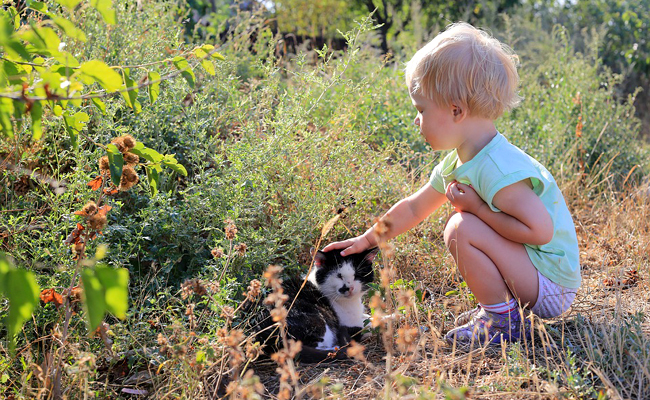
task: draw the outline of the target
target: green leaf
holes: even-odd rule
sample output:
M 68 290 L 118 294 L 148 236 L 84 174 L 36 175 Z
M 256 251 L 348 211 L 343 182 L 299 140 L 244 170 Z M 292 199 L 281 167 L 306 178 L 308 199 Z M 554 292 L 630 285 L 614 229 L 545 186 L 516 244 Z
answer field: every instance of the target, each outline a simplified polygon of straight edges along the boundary
M 10 342 L 10 349 L 13 350 L 15 346 L 15 336 L 20 330 L 24 322 L 30 318 L 36 305 L 38 304 L 40 291 L 33 274 L 29 271 L 13 268 L 8 259 L 0 252 L 0 289 L 6 295 L 9 300 L 9 311 L 5 321 L 7 329 L 7 336 Z
M 97 10 L 101 15 L 105 22 L 109 24 L 116 24 L 116 14 L 112 7 L 112 3 L 111 0 L 91 0 L 91 6 L 97 9 Z
M 160 163 L 163 159 L 163 155 L 154 150 L 150 148 L 145 147 L 142 142 L 137 142 L 134 148 L 130 150 L 130 152 L 144 158 L 153 163 Z
M 215 73 L 215 68 L 211 61 L 203 59 L 201 62 L 202 67 L 207 71 L 210 75 L 215 76 L 216 72 Z
M 124 268 L 115 269 L 107 266 L 98 265 L 95 269 L 95 274 L 103 286 L 106 309 L 118 318 L 123 319 L 126 317 L 126 312 L 128 309 L 128 286 L 129 276 L 128 271 Z
M 71 54 L 69 52 L 61 51 L 54 54 L 51 56 L 60 63 L 63 64 L 63 67 L 68 67 L 75 68 L 79 67 L 79 63 L 77 59 Z
M 14 108 L 12 100 L 8 98 L 0 98 L 0 128 L 4 136 L 9 138 L 13 138 L 14 134 L 13 129 L 13 124 L 11 118 L 12 113 L 13 115 Z
M 32 122 L 32 136 L 34 140 L 39 140 L 42 136 L 42 127 L 41 122 L 43 107 L 41 101 L 37 101 L 32 104 L 30 111 Z
M 95 80 L 96 81 L 109 92 L 114 92 L 120 89 L 122 85 L 122 79 L 119 73 L 114 70 L 104 63 L 98 60 L 91 60 L 81 65 L 80 69 L 83 74 Z
M 28 61 L 32 58 L 26 47 L 18 40 L 13 39 L 9 39 L 4 43 L 5 47 L 4 49 L 11 58 L 15 58 L 19 59 L 21 58 Z
M 208 44 L 204 44 L 201 48 L 203 51 L 211 55 L 212 58 L 218 59 L 222 61 L 225 61 L 225 57 L 221 54 L 218 52 L 214 52 L 212 51 L 216 48 L 212 45 Z
M 181 56 L 176 56 L 172 61 L 174 65 L 178 70 L 182 71 L 181 74 L 186 80 L 188 82 L 189 86 L 193 88 L 195 85 L 195 76 L 189 64 L 185 58 Z
M 7 12 L 1 9 L 0 10 L 0 43 L 3 43 L 7 40 L 12 36 L 14 32 L 14 28 L 11 15 Z
M 193 51 L 196 57 L 200 59 L 206 58 L 208 56 L 208 52 L 207 52 L 201 47 L 197 47 L 199 48 L 195 48 Z
M 459 295 L 457 294 L 461 293 L 457 290 L 452 290 L 447 292 L 446 291 L 445 296 Z
M 13 85 L 21 84 L 22 80 L 20 78 L 24 75 L 24 71 L 19 65 L 7 60 L 0 62 L 0 85 L 4 86 L 8 84 Z
M 149 165 L 146 167 L 147 175 L 147 179 L 153 195 L 154 197 L 158 193 L 159 187 L 160 176 L 159 174 L 161 169 L 159 165 L 155 164 L 156 165 Z
M 107 153 L 109 161 L 109 166 L 111 174 L 111 180 L 115 186 L 119 186 L 122 173 L 123 165 L 123 156 L 116 146 L 113 144 L 107 144 Z
M 157 72 L 153 71 L 149 71 L 148 74 L 148 79 L 150 82 L 149 89 L 149 97 L 152 104 L 155 103 L 155 102 L 158 97 L 160 90 L 158 81 L 160 81 L 161 77 Z M 157 82 L 155 83 L 150 83 L 152 82 Z
M 103 320 L 104 315 L 107 308 L 105 302 L 105 297 L 101 282 L 97 277 L 92 269 L 84 269 L 81 275 L 83 287 L 84 301 L 84 308 L 85 306 L 90 332 L 94 331 L 100 324 Z
M 72 10 L 79 4 L 81 0 L 54 0 L 58 3 L 70 10 Z
M 4 46 L 4 51 L 13 58 L 22 58 L 26 60 L 30 60 L 30 55 L 22 44 L 14 36 L 15 23 L 10 13 L 0 9 L 0 45 Z
M 12 266 L 10 262 L 2 252 L 0 252 L 0 293 L 4 293 L 5 279 L 4 275 L 9 272 L 12 268 Z
M 13 104 L 14 106 L 14 118 L 16 122 L 16 126 L 18 131 L 22 131 L 22 124 L 23 114 L 25 114 L 26 106 L 27 105 L 23 102 L 18 100 L 14 100 Z
M 40 291 L 33 275 L 30 271 L 19 269 L 15 269 L 8 272 L 5 276 L 5 293 L 9 300 L 9 313 L 7 317 L 7 324 L 8 336 L 12 339 L 20 330 L 24 321 L 30 318 L 35 307 L 39 300 L 39 295 Z
M 106 106 L 105 104 L 100 98 L 92 97 L 91 100 L 94 105 L 101 111 L 103 115 L 106 115 Z
M 68 37 L 76 39 L 86 43 L 86 36 L 84 32 L 80 29 L 75 26 L 72 22 L 64 18 L 55 15 L 51 15 L 51 17 L 54 22 Z
M 134 89 L 127 91 L 123 89 L 125 89 L 137 86 L 134 80 L 130 76 L 130 72 L 128 68 L 126 68 L 122 71 L 123 75 L 124 84 L 122 88 L 123 90 L 120 92 L 126 103 L 129 107 L 133 109 L 136 102 L 137 101 L 138 89 Z
M 52 109 L 55 116 L 61 116 L 63 113 L 63 108 L 61 107 L 62 106 L 58 104 L 54 106 L 53 109 Z
M 89 122 L 89 117 L 87 113 L 83 112 L 78 112 L 74 114 L 73 119 L 73 126 L 75 130 L 80 131 L 85 127 L 85 123 Z
M 178 173 L 184 176 L 187 176 L 187 171 L 184 166 L 178 163 L 178 162 L 174 157 L 173 155 L 165 155 L 162 161 L 163 164 Z
M 44 14 L 48 13 L 48 8 L 46 4 L 42 2 L 36 1 L 29 1 L 28 4 L 29 8 L 35 10 Z
M 31 25 L 30 29 L 26 29 L 20 33 L 20 37 L 31 44 L 36 52 L 42 52 L 54 56 L 59 52 L 60 39 L 54 30 L 48 27 L 40 27 L 35 25 Z

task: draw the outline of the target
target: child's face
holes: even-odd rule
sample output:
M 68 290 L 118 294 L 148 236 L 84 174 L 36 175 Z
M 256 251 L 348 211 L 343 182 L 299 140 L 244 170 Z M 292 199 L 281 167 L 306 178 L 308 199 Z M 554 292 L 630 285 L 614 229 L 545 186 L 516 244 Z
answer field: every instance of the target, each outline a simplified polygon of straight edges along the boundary
M 456 148 L 460 145 L 459 138 L 455 130 L 453 107 L 445 107 L 437 105 L 434 101 L 417 93 L 411 93 L 411 98 L 412 102 L 418 113 L 415 119 L 414 124 L 420 128 L 420 133 L 429 145 L 435 150 L 447 150 Z

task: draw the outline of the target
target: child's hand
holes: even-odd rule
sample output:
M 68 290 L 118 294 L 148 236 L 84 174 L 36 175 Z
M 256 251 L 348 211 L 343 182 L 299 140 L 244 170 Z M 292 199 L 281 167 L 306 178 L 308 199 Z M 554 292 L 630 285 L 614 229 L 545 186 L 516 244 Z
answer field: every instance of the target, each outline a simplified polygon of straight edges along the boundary
M 359 253 L 373 246 L 365 234 L 360 236 L 342 241 L 332 243 L 326 246 L 322 251 L 325 252 L 338 249 L 344 249 L 339 253 L 343 256 Z
M 447 186 L 446 192 L 446 196 L 455 209 L 460 212 L 468 212 L 476 215 L 479 209 L 486 204 L 470 185 L 467 185 L 454 181 Z

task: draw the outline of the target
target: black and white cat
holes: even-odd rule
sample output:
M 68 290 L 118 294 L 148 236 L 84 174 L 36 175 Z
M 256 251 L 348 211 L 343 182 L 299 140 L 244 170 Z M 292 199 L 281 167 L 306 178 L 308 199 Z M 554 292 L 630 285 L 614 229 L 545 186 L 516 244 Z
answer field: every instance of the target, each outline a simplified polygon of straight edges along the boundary
M 286 319 L 288 337 L 302 342 L 301 361 L 309 363 L 325 361 L 331 358 L 336 349 L 348 344 L 353 336 L 357 335 L 364 327 L 364 321 L 367 317 L 364 313 L 363 297 L 374 277 L 372 263 L 379 250 L 375 248 L 361 253 L 342 257 L 337 250 L 326 252 L 318 251 L 315 257 L 314 266 L 304 287 L 300 290 L 304 279 L 295 278 L 284 281 L 281 285 L 289 299 L 286 303 L 287 308 L 293 302 Z M 269 353 L 276 352 L 282 343 L 270 317 L 268 309 L 264 309 L 256 320 L 257 341 L 266 345 L 265 351 Z M 337 351 L 334 359 L 346 359 L 345 351 Z

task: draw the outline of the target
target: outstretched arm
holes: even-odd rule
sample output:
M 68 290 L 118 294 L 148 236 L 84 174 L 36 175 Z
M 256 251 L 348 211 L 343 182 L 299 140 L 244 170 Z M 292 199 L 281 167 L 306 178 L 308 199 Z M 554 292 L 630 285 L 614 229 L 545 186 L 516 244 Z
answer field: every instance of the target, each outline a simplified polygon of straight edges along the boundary
M 447 187 L 446 196 L 458 211 L 471 213 L 477 216 L 503 237 L 514 242 L 541 245 L 550 242 L 554 232 L 552 219 L 541 200 L 533 191 L 526 181 L 519 181 L 498 191 L 493 198 L 493 203 L 501 212 L 494 212 L 478 195 L 471 186 L 466 185 L 456 182 L 452 183 Z
M 381 236 L 387 240 L 393 238 L 417 225 L 442 205 L 447 199 L 444 194 L 437 191 L 428 183 L 427 183 L 416 192 L 408 197 L 401 200 L 391 207 L 381 219 L 387 222 L 386 226 L 389 229 Z M 342 248 L 341 255 L 355 254 L 367 249 L 378 245 L 378 239 L 375 232 L 375 224 L 362 235 L 346 240 L 329 244 L 323 250 L 325 252 Z

